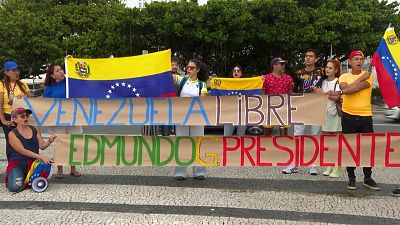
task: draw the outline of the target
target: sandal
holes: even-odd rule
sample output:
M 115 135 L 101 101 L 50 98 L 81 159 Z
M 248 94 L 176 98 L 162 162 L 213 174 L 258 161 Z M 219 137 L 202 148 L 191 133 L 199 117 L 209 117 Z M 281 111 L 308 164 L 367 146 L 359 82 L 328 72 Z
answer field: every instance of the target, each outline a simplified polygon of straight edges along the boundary
M 71 170 L 70 174 L 71 176 L 76 177 L 80 177 L 81 175 L 81 173 L 77 171 L 73 171 L 73 173 Z
M 55 173 L 55 178 L 58 179 L 60 179 L 64 177 L 63 172 L 61 171 L 57 171 L 56 175 Z

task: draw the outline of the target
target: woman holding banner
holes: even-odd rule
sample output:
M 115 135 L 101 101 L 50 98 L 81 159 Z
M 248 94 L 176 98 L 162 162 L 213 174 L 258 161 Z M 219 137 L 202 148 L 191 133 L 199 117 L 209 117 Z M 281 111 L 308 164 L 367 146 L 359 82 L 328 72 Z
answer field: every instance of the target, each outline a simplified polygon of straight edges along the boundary
M 183 97 L 190 97 L 207 96 L 207 89 L 206 82 L 208 78 L 208 66 L 200 61 L 195 59 L 191 59 L 186 67 L 187 71 L 187 76 L 181 77 L 183 76 L 174 75 L 174 81 L 178 84 L 179 88 L 178 92 L 178 96 Z M 188 126 L 176 126 L 176 136 L 204 136 L 204 126 L 197 126 L 192 125 Z M 193 169 L 193 175 L 195 179 L 201 180 L 205 179 L 206 172 L 206 168 L 202 166 L 194 166 Z M 183 166 L 175 167 L 174 175 L 176 180 L 185 180 L 187 176 L 187 168 Z
M 48 98 L 66 98 L 66 81 L 64 72 L 61 66 L 57 64 L 51 64 L 46 71 L 45 86 L 43 97 Z M 69 126 L 57 127 L 53 127 L 49 127 L 48 130 L 49 133 L 60 134 L 78 134 L 82 133 L 82 126 Z M 59 179 L 64 177 L 63 170 L 63 166 L 57 166 L 57 172 L 54 177 Z M 77 171 L 75 166 L 71 166 L 70 172 L 70 176 L 77 177 L 81 176 L 81 173 Z
M 341 124 L 341 118 L 336 107 L 336 102 L 341 100 L 340 90 L 338 82 L 338 78 L 341 73 L 341 67 L 340 63 L 337 59 L 329 60 L 325 68 L 325 78 L 322 83 L 322 87 L 314 87 L 314 93 L 326 93 L 328 96 L 327 109 L 325 118 L 325 122 L 322 126 L 322 132 L 326 134 L 334 134 L 341 133 L 342 129 Z M 328 176 L 332 178 L 336 178 L 342 176 L 342 167 L 336 167 L 328 167 L 323 173 L 324 176 Z
M 233 133 L 236 126 L 236 132 L 237 136 L 244 136 L 246 131 L 246 127 L 248 126 L 238 126 L 228 125 L 224 125 L 224 136 L 229 136 L 233 135 Z M 245 76 L 244 70 L 243 70 L 241 66 L 237 65 L 233 67 L 232 74 L 232 78 L 244 78 Z
M 6 141 L 6 146 L 8 146 L 8 134 L 12 129 L 11 115 L 13 101 L 14 97 L 20 98 L 23 97 L 29 97 L 34 96 L 30 92 L 29 88 L 26 83 L 19 80 L 20 72 L 19 66 L 13 61 L 7 61 L 3 67 L 5 76 L 1 82 L 0 87 L 0 103 L 2 107 L 0 107 L 0 118 L 2 127 L 5 135 Z M 9 153 L 6 149 L 7 160 L 9 157 Z
M 29 117 L 32 112 L 30 109 L 25 109 L 20 107 L 15 109 L 11 113 L 12 122 L 15 126 L 8 135 L 9 141 L 9 151 L 10 153 L 5 178 L 6 186 L 10 192 L 20 192 L 24 187 L 24 181 L 31 166 L 34 160 L 38 159 L 47 164 L 51 163 L 54 161 L 45 156 L 39 154 L 39 149 L 45 150 L 55 140 L 56 136 L 54 135 L 49 138 L 46 143 L 43 139 L 40 130 L 39 130 L 33 126 L 28 125 Z

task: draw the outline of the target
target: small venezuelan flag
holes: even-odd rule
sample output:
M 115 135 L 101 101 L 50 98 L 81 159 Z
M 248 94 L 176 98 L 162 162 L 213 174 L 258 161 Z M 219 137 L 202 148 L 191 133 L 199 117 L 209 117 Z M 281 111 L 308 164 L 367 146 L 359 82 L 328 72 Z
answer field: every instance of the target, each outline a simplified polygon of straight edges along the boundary
M 213 96 L 217 96 L 240 95 L 262 95 L 262 90 L 263 80 L 261 76 L 257 77 L 249 78 L 212 78 L 210 81 L 211 88 L 210 95 Z
M 390 108 L 396 106 L 400 106 L 400 68 L 399 70 L 400 62 L 400 42 L 396 35 L 393 27 L 389 27 L 386 31 L 374 55 L 371 64 L 375 67 L 379 84 L 380 90 L 385 101 Z
M 77 58 L 66 58 L 67 90 L 67 97 L 74 98 L 114 98 L 137 97 L 175 97 L 176 93 L 172 77 L 170 61 L 171 53 L 169 50 L 138 56 L 115 58 L 87 59 Z

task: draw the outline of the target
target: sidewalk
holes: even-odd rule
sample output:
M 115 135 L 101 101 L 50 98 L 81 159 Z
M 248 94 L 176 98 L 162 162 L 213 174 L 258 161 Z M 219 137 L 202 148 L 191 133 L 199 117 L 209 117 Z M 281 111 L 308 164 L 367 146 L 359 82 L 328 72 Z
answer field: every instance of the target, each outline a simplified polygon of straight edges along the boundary
M 375 168 L 373 176 L 383 189 L 379 192 L 370 191 L 361 186 L 362 176 L 357 169 L 357 191 L 346 191 L 347 180 L 345 175 L 337 179 L 308 175 L 307 168 L 302 168 L 299 174 L 285 175 L 281 173 L 281 168 L 240 168 L 236 167 L 224 168 L 209 168 L 207 180 L 200 181 L 190 178 L 184 181 L 176 181 L 171 176 L 173 168 L 167 167 L 144 167 L 140 168 L 130 167 L 86 167 L 78 169 L 84 173 L 82 177 L 76 178 L 66 175 L 64 179 L 57 180 L 51 177 L 48 190 L 43 193 L 34 193 L 30 189 L 14 195 L 6 190 L 4 183 L 0 184 L 0 213 L 2 217 L 2 224 L 198 224 L 368 224 L 400 224 L 400 198 L 391 197 L 389 193 L 400 185 L 399 170 L 395 169 Z M 0 139 L 0 177 L 3 181 L 6 164 L 4 160 L 4 139 Z M 52 147 L 44 152 L 51 155 L 53 151 Z M 69 168 L 65 167 L 64 172 L 68 174 Z

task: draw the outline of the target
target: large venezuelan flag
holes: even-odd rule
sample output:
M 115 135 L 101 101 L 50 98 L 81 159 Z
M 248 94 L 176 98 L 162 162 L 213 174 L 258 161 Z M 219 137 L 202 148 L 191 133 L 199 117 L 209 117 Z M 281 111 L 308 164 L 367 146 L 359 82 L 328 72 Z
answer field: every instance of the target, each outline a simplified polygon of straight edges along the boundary
M 78 58 L 66 58 L 67 87 L 67 97 L 76 98 L 113 98 L 136 97 L 171 97 L 176 96 L 176 93 L 172 77 L 170 62 L 171 51 L 169 50 L 139 56 L 116 58 L 86 59 Z
M 399 67 L 400 63 L 400 43 L 395 33 L 394 28 L 388 28 L 385 33 L 374 55 L 371 63 L 376 69 L 380 90 L 385 101 L 390 108 L 396 106 L 400 106 L 400 71 Z
M 263 80 L 261 76 L 257 77 L 249 78 L 212 78 L 210 81 L 211 88 L 210 95 L 213 96 L 217 96 L 240 95 L 262 95 L 262 90 Z

